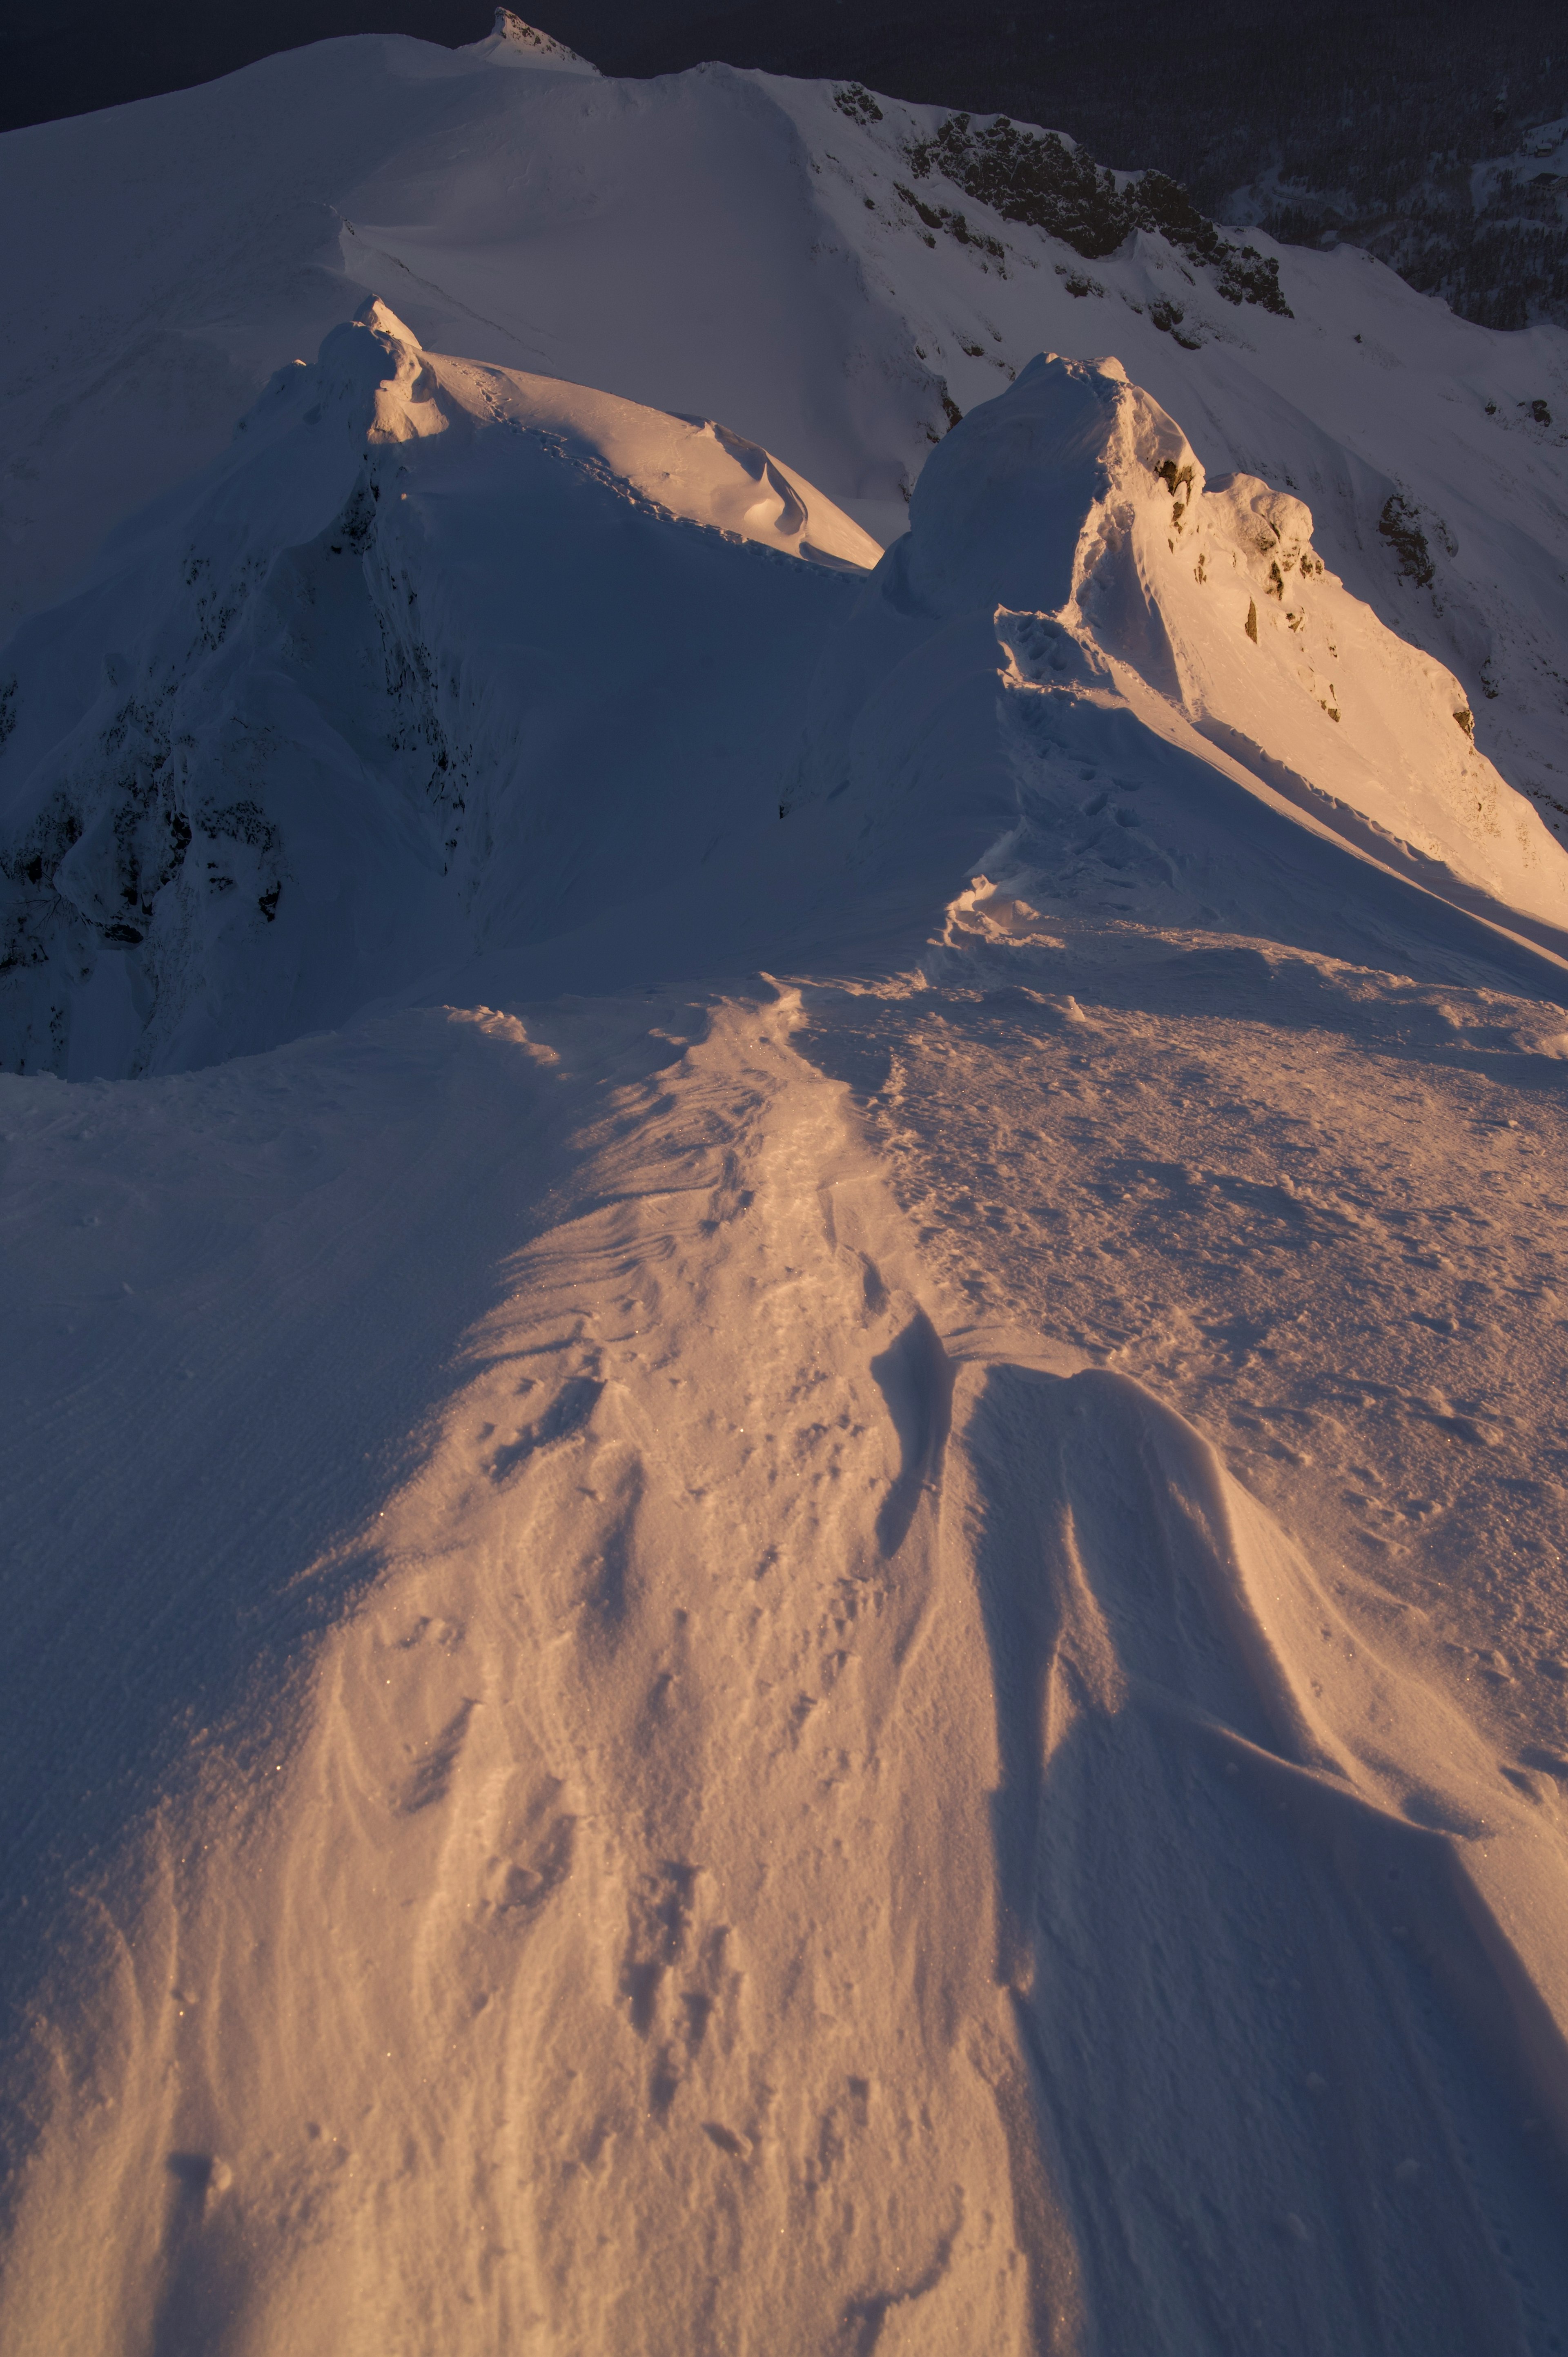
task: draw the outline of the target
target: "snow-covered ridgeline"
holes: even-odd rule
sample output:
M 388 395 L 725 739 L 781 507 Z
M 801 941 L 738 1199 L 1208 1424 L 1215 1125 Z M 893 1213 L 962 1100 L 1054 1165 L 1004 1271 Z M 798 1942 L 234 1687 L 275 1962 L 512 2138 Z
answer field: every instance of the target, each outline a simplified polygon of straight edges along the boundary
M 1395 638 L 1322 566 L 1302 503 L 1244 477 L 1212 490 L 1181 431 L 1119 367 L 1040 360 L 942 444 L 917 490 L 909 532 L 877 565 L 875 544 L 798 476 L 722 425 L 673 418 L 587 391 L 424 352 L 383 305 L 330 334 L 317 366 L 283 371 L 216 466 L 118 536 L 91 586 L 17 634 L 1 767 L 5 938 L 0 995 L 9 1069 L 114 1073 L 201 1064 L 313 1029 L 477 950 L 536 943 L 621 905 L 639 910 L 774 825 L 774 810 L 855 790 L 837 813 L 888 876 L 984 847 L 975 764 L 1006 767 L 1057 692 L 1141 716 L 1155 771 L 1180 748 L 1390 862 L 1427 889 L 1560 945 L 1568 911 L 1568 860 L 1473 744 L 1473 717 L 1453 676 Z M 1191 867 L 1197 834 L 1166 828 L 1165 882 Z M 997 733 L 992 688 L 1000 673 L 1017 733 Z M 914 748 L 927 790 L 911 803 L 899 748 Z
M 1133 221 L 1125 174 L 1084 190 L 1084 216 L 1039 201 L 1036 181 L 1071 174 L 1071 144 L 858 91 L 710 68 L 646 84 L 607 81 L 515 24 L 458 53 L 396 38 L 338 41 L 263 63 L 216 85 L 0 141 L 0 197 L 30 232 L 13 254 L 16 373 L 0 391 L 11 461 L 3 490 L 7 613 L 27 611 L 75 578 L 106 529 L 220 449 L 268 377 L 379 292 L 428 348 L 602 387 L 653 408 L 721 417 L 888 538 L 903 525 L 905 495 L 946 425 L 1044 349 L 1086 360 L 1109 350 L 1179 421 L 1211 478 L 1240 469 L 1310 503 L 1324 560 L 1391 625 L 1458 673 L 1485 750 L 1550 816 L 1567 800 L 1558 650 L 1568 631 L 1567 338 L 1551 328 L 1498 336 L 1457 319 L 1360 254 L 1257 246 L 1257 262 L 1216 260 L 1170 206 Z M 1276 265 L 1289 317 L 1247 296 L 1262 267 Z
M 1154 880 L 1189 920 L 1246 923 L 1260 909 L 1261 877 L 1240 878 L 1235 819 L 1217 834 L 1206 861 L 1204 793 L 1237 776 L 1263 804 L 1282 804 L 1442 899 L 1526 932 L 1558 958 L 1568 952 L 1568 861 L 1535 811 L 1476 748 L 1474 716 L 1454 675 L 1388 630 L 1316 554 L 1311 513 L 1298 499 L 1239 474 L 1211 483 L 1181 428 L 1111 360 L 1093 367 L 1042 357 L 935 451 L 915 493 L 909 534 L 890 550 L 848 636 L 834 641 L 816 684 L 808 748 L 793 791 L 806 799 L 854 785 L 865 801 L 906 794 L 916 773 L 939 800 L 938 770 L 957 783 L 985 736 L 980 701 L 1000 646 L 1009 743 L 1026 810 L 1055 770 L 1070 788 L 1097 737 L 1109 773 L 1133 791 L 1187 774 L 1185 805 L 1138 823 L 1124 808 L 1126 888 Z M 1159 898 L 1140 904 L 1157 921 Z
M 549 2345 L 632 2357 L 724 2349 L 985 2351 L 1549 2351 L 1563 2327 L 1565 1502 L 1563 855 L 1479 748 L 1461 683 L 1382 620 L 1289 486 L 1207 468 L 1226 417 L 1294 451 L 1325 445 L 1236 371 L 1310 350 L 1310 303 L 1227 305 L 1226 264 L 1153 233 L 1045 288 L 1063 317 L 1122 318 L 1132 363 L 1045 357 L 998 324 L 1035 263 L 1010 213 L 987 223 L 932 111 L 714 74 L 628 94 L 512 25 L 467 56 L 346 43 L 317 59 L 348 144 L 370 54 L 404 91 L 375 264 L 458 329 L 422 339 L 382 304 L 343 324 L 264 392 L 231 447 L 124 529 L 80 587 L 16 639 L 0 783 L 7 948 L 0 1081 L 0 1466 L 9 1507 L 0 1899 L 7 1922 L 6 2346 L 337 2357 Z M 574 329 L 614 365 L 526 373 L 481 340 L 587 290 Z M 915 430 L 930 457 L 886 555 L 805 471 L 875 509 Z M 910 262 L 933 308 L 914 354 L 860 336 Z M 1517 511 L 1499 540 L 1518 613 L 1548 611 Z M 692 294 L 660 241 L 673 217 L 711 242 Z M 693 201 L 702 171 L 748 195 L 716 224 Z M 770 403 L 800 442 L 749 438 Z M 518 120 L 538 135 L 516 198 Z
M 1473 716 L 1454 677 L 1391 633 L 1323 567 L 1303 503 L 1245 477 L 1211 488 L 1182 432 L 1119 366 L 1039 361 L 944 442 L 918 488 L 910 522 L 856 602 L 875 544 L 800 478 L 723 426 L 667 417 L 589 391 L 425 353 L 383 305 L 329 336 L 316 367 L 284 371 L 209 474 L 118 536 L 91 587 L 17 634 L 4 751 L 5 1059 L 11 1069 L 120 1072 L 204 1063 L 313 1028 L 475 950 L 538 942 L 621 904 L 646 909 L 728 843 L 730 856 L 783 810 L 855 790 L 838 813 L 886 871 L 983 848 L 975 764 L 1006 767 L 1064 701 L 1140 715 L 1152 773 L 1176 748 L 1396 866 L 1421 887 L 1560 947 L 1568 909 L 1568 864 L 1535 813 L 1475 748 Z M 1197 856 L 1193 813 L 1154 856 L 1172 889 Z M 989 707 L 999 672 L 1015 726 L 999 736 Z M 926 780 L 912 804 L 901 747 Z

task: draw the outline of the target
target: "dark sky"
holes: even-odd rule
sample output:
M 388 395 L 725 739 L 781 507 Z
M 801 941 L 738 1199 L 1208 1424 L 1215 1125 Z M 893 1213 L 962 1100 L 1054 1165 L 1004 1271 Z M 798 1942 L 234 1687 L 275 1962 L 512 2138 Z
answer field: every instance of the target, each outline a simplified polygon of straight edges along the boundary
M 680 70 L 707 57 L 807 75 L 859 78 L 897 96 L 1011 114 L 1075 133 L 1102 159 L 1126 167 L 1158 165 L 1211 200 L 1273 157 L 1310 181 L 1337 186 L 1398 156 L 1408 171 L 1439 156 L 1506 150 L 1510 129 L 1568 103 L 1568 23 L 1553 0 L 1320 0 L 1309 16 L 1245 0 L 524 0 L 521 12 L 610 72 L 643 74 Z M 200 82 L 281 49 L 340 33 L 403 32 L 456 46 L 483 37 L 493 20 L 489 0 L 0 0 L 0 130 Z
M 1004 106 L 1009 94 L 1120 86 L 1124 101 L 1180 111 L 1207 101 L 1237 71 L 1250 91 L 1262 70 L 1287 89 L 1294 72 L 1311 75 L 1325 53 L 1348 61 L 1391 48 L 1415 63 L 1447 27 L 1465 27 L 1468 66 L 1484 72 L 1488 32 L 1520 16 L 1552 22 L 1558 0 L 1323 0 L 1310 19 L 1237 0 L 524 0 L 521 12 L 611 72 L 674 71 L 706 57 L 811 74 L 860 74 L 901 96 Z M 279 50 L 338 34 L 400 31 L 456 47 L 490 30 L 491 0 L 0 0 L 0 129 L 78 113 L 206 80 Z
M 102 107 L 211 78 L 277 51 L 338 34 L 402 32 L 454 46 L 479 38 L 490 29 L 494 10 L 489 0 L 249 0 L 249 5 L 224 5 L 224 0 L 0 0 L 0 129 Z M 602 52 L 627 65 L 635 50 L 660 51 L 666 27 L 715 14 L 713 0 L 701 6 L 638 5 L 638 0 L 564 0 L 564 5 L 536 12 L 546 17 L 545 27 L 599 61 Z
M 336 35 L 396 31 L 455 46 L 478 39 L 491 29 L 494 0 L 251 0 L 243 6 L 215 0 L 0 0 L 0 129 L 99 108 L 212 78 L 282 49 Z M 952 53 L 985 55 L 1000 41 L 1006 55 L 1052 40 L 1048 27 L 1099 16 L 1085 0 L 971 0 L 961 13 L 920 0 L 890 5 L 890 0 L 525 0 L 518 11 L 611 72 L 650 73 L 678 70 L 708 57 L 810 73 L 848 73 L 883 68 L 883 80 L 918 78 L 921 60 L 950 73 Z M 1134 13 L 1145 13 L 1151 0 L 1130 0 Z

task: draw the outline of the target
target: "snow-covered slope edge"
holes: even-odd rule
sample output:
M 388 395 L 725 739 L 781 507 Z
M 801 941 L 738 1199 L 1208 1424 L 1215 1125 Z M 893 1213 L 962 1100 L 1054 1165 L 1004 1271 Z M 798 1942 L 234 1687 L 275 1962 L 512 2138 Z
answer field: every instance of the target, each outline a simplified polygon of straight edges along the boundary
M 0 760 L 5 931 L 0 981 L 8 1069 L 114 1073 L 206 1062 L 317 1028 L 487 940 L 540 936 L 696 865 L 727 833 L 774 816 L 777 752 L 822 643 L 878 548 L 794 472 L 720 425 L 665 415 L 585 389 L 424 353 L 382 305 L 328 336 L 318 364 L 283 371 L 219 463 L 122 533 L 81 596 L 25 627 L 13 646 Z
M 123 1081 L 0 1074 L 0 1484 L 11 1502 L 0 1892 L 16 2086 L 2 2339 L 93 2357 L 366 2357 L 546 2344 L 623 2357 L 754 2349 L 1036 2357 L 1042 2348 L 1547 2357 L 1568 2316 L 1555 2127 L 1563 2121 L 1563 973 L 1518 904 L 1551 888 L 1452 717 L 1452 683 L 1304 565 L 1305 521 L 1198 479 L 1173 423 L 1114 368 L 1044 361 L 947 437 L 916 491 L 910 532 L 869 576 L 802 558 L 811 489 L 704 427 L 431 356 L 379 312 L 289 378 L 222 468 L 129 536 L 88 596 L 32 627 L 30 777 L 90 777 L 102 877 L 163 791 L 232 774 L 278 835 L 280 899 L 227 932 L 235 871 L 168 931 L 163 1061 L 228 1060 Z M 144 770 L 101 735 L 102 659 L 177 661 L 181 726 Z M 459 813 L 432 738 L 408 735 L 407 670 L 478 748 Z M 754 983 L 790 900 L 820 926 L 778 987 Z M 319 1022 L 402 975 L 390 1007 L 252 1056 L 234 1048 Z M 1359 666 L 1336 724 L 1318 697 L 1318 633 Z

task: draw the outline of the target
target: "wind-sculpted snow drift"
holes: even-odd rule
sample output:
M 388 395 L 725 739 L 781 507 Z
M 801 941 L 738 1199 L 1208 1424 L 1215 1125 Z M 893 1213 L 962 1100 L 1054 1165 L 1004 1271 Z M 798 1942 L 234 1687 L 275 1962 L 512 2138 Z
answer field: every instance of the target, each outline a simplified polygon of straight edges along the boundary
M 13 1505 L 2 1878 L 16 2108 L 6 2184 L 5 2345 L 132 2357 L 494 2352 L 1550 2352 L 1565 2334 L 1567 1619 L 1557 1566 L 1563 1351 L 1552 1273 L 1568 1216 L 1543 1168 L 1568 1147 L 1568 859 L 1479 750 L 1455 677 L 1389 631 L 1318 559 L 1305 507 L 1247 476 L 1210 481 L 1177 424 L 1115 363 L 1038 358 L 940 442 L 886 554 L 793 468 L 723 425 L 431 351 L 379 303 L 265 393 L 229 453 L 119 533 L 83 587 L 19 631 L 0 799 L 6 913 L 0 1459 Z M 1272 1088 L 1343 1127 L 1327 1169 L 1230 1170 L 1220 1130 Z M 1455 1202 L 1465 1157 L 1541 1146 L 1510 1224 Z M 1392 1178 L 1371 1176 L 1374 1119 L 1419 1098 Z M 1416 1304 L 1400 1385 L 1369 1372 L 1375 1334 Z M 1515 1388 L 1480 1400 L 1482 1282 Z M 1316 1282 L 1288 1331 L 1251 1310 L 1249 1280 L 1282 1303 L 1309 1261 Z M 1481 1497 L 1487 1560 L 1444 1534 Z M 1237 1403 L 1305 1352 L 1281 1407 Z M 1090 1210 L 1064 1174 L 1100 1137 Z

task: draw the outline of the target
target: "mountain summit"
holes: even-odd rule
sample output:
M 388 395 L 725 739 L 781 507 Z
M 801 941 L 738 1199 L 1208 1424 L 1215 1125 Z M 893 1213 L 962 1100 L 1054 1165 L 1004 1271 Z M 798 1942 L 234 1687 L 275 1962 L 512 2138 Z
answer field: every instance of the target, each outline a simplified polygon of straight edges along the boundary
M 598 70 L 568 47 L 531 25 L 510 10 L 500 6 L 496 12 L 493 32 L 482 42 L 473 45 L 472 53 L 492 62 L 500 61 L 539 65 L 553 70 L 596 73 Z
M 18 633 L 0 777 L 6 824 L 4 978 L 9 1069 L 118 1072 L 203 1063 L 346 1017 L 367 999 L 491 937 L 534 940 L 681 874 L 757 812 L 775 812 L 779 754 L 822 641 L 879 552 L 865 533 L 789 468 L 728 429 L 542 378 L 425 352 L 386 305 L 374 299 L 325 339 L 318 362 L 282 371 L 207 474 L 118 536 L 91 587 Z
M 974 765 L 1004 710 L 1030 775 L 1039 770 L 1057 706 L 1139 716 L 1151 777 L 1180 748 L 1194 780 L 1215 770 L 1434 896 L 1568 955 L 1568 858 L 1474 745 L 1474 718 L 1453 675 L 1395 638 L 1322 564 L 1304 504 L 1240 475 L 1212 488 L 1182 430 L 1120 367 L 1038 359 L 943 440 L 918 483 L 908 533 L 886 553 L 801 478 L 726 426 L 425 350 L 383 302 L 328 334 L 316 365 L 283 371 L 208 474 L 119 535 L 88 589 L 17 633 L 0 777 L 5 939 L 0 1051 L 8 1069 L 91 1074 L 175 1069 L 275 1044 L 487 944 L 525 950 L 618 910 L 642 967 L 668 966 L 674 940 L 662 905 L 703 866 L 715 884 L 785 813 L 820 802 L 877 844 L 881 868 L 917 873 L 988 807 Z M 1132 834 L 1185 910 L 1199 823 L 1190 809 L 1154 854 L 1145 826 Z M 1216 893 L 1246 923 L 1240 837 Z M 1345 877 L 1332 942 L 1368 887 Z

